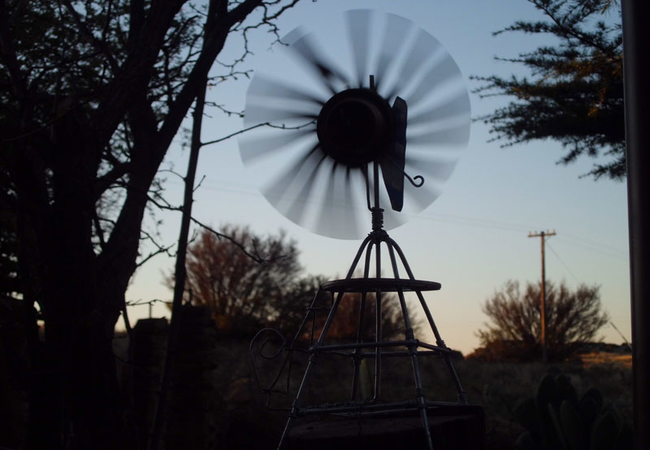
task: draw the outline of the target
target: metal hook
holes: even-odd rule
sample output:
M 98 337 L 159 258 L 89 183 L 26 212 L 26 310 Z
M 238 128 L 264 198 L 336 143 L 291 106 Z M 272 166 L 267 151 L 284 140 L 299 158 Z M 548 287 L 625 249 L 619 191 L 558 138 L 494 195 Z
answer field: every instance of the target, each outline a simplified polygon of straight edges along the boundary
M 417 176 L 412 177 L 406 173 L 404 169 L 399 166 L 394 160 L 389 158 L 388 160 L 400 171 L 401 171 L 403 175 L 414 187 L 418 188 L 422 186 L 423 186 L 424 182 L 425 182 L 424 178 L 420 175 L 415 175 Z
M 417 188 L 423 186 L 425 180 L 424 179 L 421 175 L 416 175 L 416 176 L 412 178 L 405 172 L 404 171 L 404 175 L 413 186 Z

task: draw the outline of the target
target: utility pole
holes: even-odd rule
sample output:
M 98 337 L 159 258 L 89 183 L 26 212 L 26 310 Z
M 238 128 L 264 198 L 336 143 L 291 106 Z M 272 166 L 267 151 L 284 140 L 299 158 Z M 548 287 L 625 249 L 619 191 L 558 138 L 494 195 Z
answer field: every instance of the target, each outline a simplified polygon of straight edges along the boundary
M 633 360 L 633 389 L 635 449 L 639 450 L 647 448 L 650 438 L 650 427 L 646 426 L 650 421 L 650 386 L 648 379 L 650 372 L 650 328 L 648 324 L 650 317 L 650 282 L 647 277 L 650 267 L 650 242 L 648 230 L 650 226 L 650 187 L 647 182 L 647 173 L 650 166 L 650 137 L 647 128 L 650 116 L 647 105 L 650 97 L 650 87 L 647 82 L 650 73 L 647 62 L 650 54 L 650 45 L 648 21 L 650 14 L 650 3 L 631 0 L 622 0 L 621 5 L 622 9 L 624 52 L 624 81 L 625 133 L 627 172 L 631 302 Z
M 529 238 L 536 237 L 541 237 L 541 287 L 540 291 L 541 303 L 541 333 L 542 353 L 543 365 L 548 363 L 546 332 L 546 313 L 545 280 L 545 238 L 556 235 L 555 229 L 551 232 L 547 231 L 546 232 L 542 231 L 539 233 L 533 233 L 529 232 L 528 236 Z

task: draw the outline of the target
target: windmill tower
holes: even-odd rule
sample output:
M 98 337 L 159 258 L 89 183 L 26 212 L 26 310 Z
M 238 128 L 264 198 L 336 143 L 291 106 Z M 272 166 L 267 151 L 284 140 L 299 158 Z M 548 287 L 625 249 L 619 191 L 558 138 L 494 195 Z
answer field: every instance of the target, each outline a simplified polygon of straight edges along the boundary
M 263 163 L 263 167 L 279 166 L 279 174 L 271 174 L 262 191 L 268 201 L 293 222 L 326 236 L 348 239 L 363 237 L 362 217 L 355 217 L 359 209 L 371 225 L 344 278 L 324 283 L 308 308 L 302 325 L 289 343 L 276 331 L 262 330 L 250 345 L 257 379 L 260 358 L 282 358 L 279 373 L 264 390 L 270 397 L 284 390 L 280 384 L 293 382 L 292 366 L 297 353 L 307 359 L 289 408 L 289 415 L 279 446 L 285 445 L 296 422 L 304 417 L 333 415 L 356 418 L 384 417 L 405 415 L 417 417 L 427 448 L 433 448 L 429 417 L 436 409 L 467 405 L 467 400 L 452 360 L 452 351 L 443 340 L 423 294 L 441 289 L 438 282 L 416 279 L 400 246 L 386 232 L 404 222 L 405 213 L 418 213 L 437 198 L 439 185 L 451 174 L 458 150 L 466 145 L 469 135 L 469 98 L 457 65 L 436 39 L 407 20 L 394 15 L 379 15 L 367 10 L 355 10 L 347 13 L 353 75 L 347 73 L 329 60 L 315 35 L 298 29 L 287 36 L 287 50 L 311 77 L 314 87 L 310 89 L 257 73 L 248 93 L 245 127 L 265 122 L 272 128 L 240 143 L 242 159 L 247 167 Z M 313 399 L 308 389 L 318 390 L 328 384 L 314 375 L 317 366 L 333 360 L 349 361 L 347 399 Z M 442 361 L 457 397 L 451 403 L 426 398 L 422 362 L 431 358 Z M 395 383 L 387 383 L 386 361 L 409 367 L 410 394 L 404 399 L 390 395 Z M 344 306 L 354 298 L 356 331 L 345 341 L 331 339 L 332 326 L 351 309 Z M 400 337 L 386 336 L 383 327 L 386 302 L 392 302 L 400 317 Z M 433 342 L 415 337 L 412 304 L 426 320 Z M 276 337 L 282 343 L 268 355 L 263 349 Z M 373 322 L 370 332 L 365 324 Z

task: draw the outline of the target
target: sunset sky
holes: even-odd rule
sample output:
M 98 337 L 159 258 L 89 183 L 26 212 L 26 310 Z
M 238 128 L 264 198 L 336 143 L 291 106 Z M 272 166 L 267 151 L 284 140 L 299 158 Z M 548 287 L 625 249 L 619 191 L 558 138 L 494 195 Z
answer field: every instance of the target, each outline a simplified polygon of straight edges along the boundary
M 488 320 L 481 311 L 481 304 L 508 280 L 539 282 L 540 276 L 540 239 L 527 238 L 529 231 L 555 230 L 557 235 L 548 240 L 546 255 L 547 279 L 574 287 L 581 283 L 599 286 L 603 307 L 626 338 L 630 340 L 630 317 L 626 183 L 580 177 L 591 169 L 594 161 L 585 158 L 567 167 L 556 164 L 564 152 L 559 144 L 551 141 L 501 148 L 499 142 L 488 142 L 491 137 L 485 124 L 477 121 L 472 124 L 469 145 L 444 188 L 442 196 L 420 214 L 409 217 L 408 223 L 389 233 L 403 249 L 417 278 L 441 282 L 442 290 L 425 296 L 446 344 L 467 354 L 479 344 L 475 332 Z M 469 76 L 526 74 L 513 64 L 495 61 L 493 56 L 510 57 L 555 41 L 508 33 L 493 37 L 491 33 L 518 21 L 539 19 L 542 15 L 525 0 L 457 1 L 430 0 L 304 0 L 279 20 L 282 35 L 300 25 L 312 29 L 340 23 L 343 11 L 353 8 L 369 8 L 404 16 L 437 38 L 460 66 L 470 92 L 480 85 Z M 361 241 L 333 239 L 319 236 L 294 224 L 275 210 L 258 191 L 255 181 L 241 162 L 236 138 L 202 149 L 197 179 L 206 176 L 196 194 L 194 208 L 196 218 L 217 228 L 223 224 L 249 225 L 258 234 L 276 233 L 281 229 L 297 241 L 305 271 L 334 279 L 345 275 Z M 161 255 L 139 269 L 127 294 L 127 301 L 171 300 L 172 293 L 163 283 L 163 277 L 173 269 L 173 260 Z M 239 80 L 221 84 L 209 90 L 208 99 L 236 111 L 244 108 L 249 80 L 241 76 Z M 204 122 L 204 142 L 231 134 L 242 127 L 242 120 L 212 110 Z M 251 36 L 251 48 L 255 54 L 249 57 L 245 69 L 273 66 L 275 55 L 267 51 L 273 36 L 260 32 Z M 480 116 L 506 104 L 507 98 L 481 99 L 471 92 L 472 118 Z M 160 231 L 165 244 L 177 240 L 180 216 L 165 213 Z M 181 149 L 179 137 L 165 165 L 184 175 L 188 152 Z M 182 197 L 182 181 L 170 173 L 166 175 L 169 201 L 178 204 Z M 233 38 L 219 59 L 226 63 L 237 55 L 242 42 Z M 610 324 L 600 331 L 606 342 L 622 343 L 622 339 Z M 129 311 L 132 320 L 149 315 L 146 306 L 132 306 Z M 335 50 L 346 43 L 336 32 L 328 45 Z M 152 311 L 155 317 L 167 314 L 165 306 L 157 303 Z M 618 20 L 613 11 L 607 20 Z M 153 229 L 152 220 L 144 226 Z M 214 73 L 224 70 L 215 65 Z

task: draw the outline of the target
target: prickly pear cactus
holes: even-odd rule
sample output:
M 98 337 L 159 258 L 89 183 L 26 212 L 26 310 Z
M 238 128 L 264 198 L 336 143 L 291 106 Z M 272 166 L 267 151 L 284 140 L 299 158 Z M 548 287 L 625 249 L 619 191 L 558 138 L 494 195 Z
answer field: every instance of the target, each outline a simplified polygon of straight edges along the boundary
M 624 450 L 633 449 L 633 433 L 632 428 L 613 405 L 605 405 L 602 395 L 598 390 L 592 388 L 579 397 L 569 377 L 560 373 L 549 373 L 541 380 L 535 397 L 526 399 L 518 403 L 514 410 L 515 419 L 528 430 L 518 437 L 517 444 L 521 450 L 597 450 L 614 448 Z

